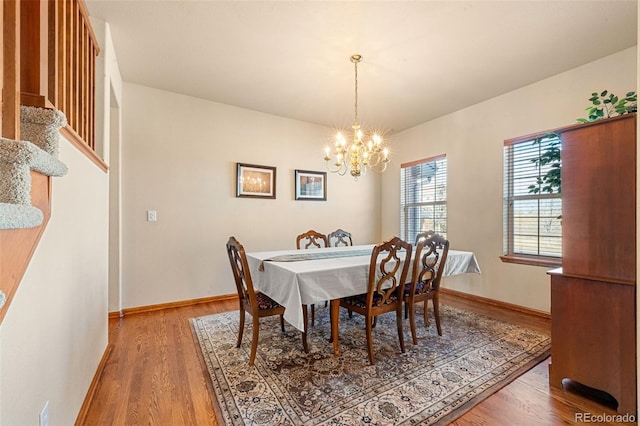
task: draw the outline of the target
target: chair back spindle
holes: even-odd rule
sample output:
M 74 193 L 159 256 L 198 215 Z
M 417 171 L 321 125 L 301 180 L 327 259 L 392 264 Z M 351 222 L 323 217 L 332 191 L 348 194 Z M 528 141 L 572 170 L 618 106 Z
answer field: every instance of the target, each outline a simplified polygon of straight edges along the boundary
M 256 306 L 256 297 L 248 265 L 244 248 L 235 237 L 231 236 L 226 245 L 227 251 L 235 281 L 238 294 L 241 304 L 244 300 L 251 306 Z
M 439 290 L 440 284 L 443 274 L 449 248 L 449 241 L 440 235 L 430 231 L 431 233 L 423 238 L 419 238 L 416 246 L 415 259 L 413 268 L 412 281 L 413 290 L 417 294 L 431 292 Z
M 310 230 L 306 232 L 301 234 L 296 237 L 296 248 L 298 249 L 321 248 L 328 247 L 328 240 L 326 235 L 318 232 L 314 230 Z
M 327 235 L 329 246 L 335 247 L 342 246 L 352 246 L 353 244 L 351 233 L 341 229 L 338 229 L 332 232 Z
M 367 306 L 382 306 L 391 303 L 402 298 L 400 292 L 400 297 L 396 297 L 395 293 L 402 290 L 402 286 L 406 281 L 408 273 L 412 249 L 411 245 L 403 241 L 397 237 L 386 242 L 376 245 L 373 250 L 371 260 L 369 272 L 368 301 Z M 400 251 L 405 251 L 405 256 L 400 256 Z M 402 267 L 399 275 L 398 270 Z

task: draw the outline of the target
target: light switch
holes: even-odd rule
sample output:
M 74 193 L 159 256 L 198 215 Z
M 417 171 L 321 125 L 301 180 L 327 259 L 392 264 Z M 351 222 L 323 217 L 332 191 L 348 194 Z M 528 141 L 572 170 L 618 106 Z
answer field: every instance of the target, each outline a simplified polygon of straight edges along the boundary
M 154 210 L 148 210 L 147 213 L 147 221 L 149 222 L 153 222 L 157 221 L 157 212 Z

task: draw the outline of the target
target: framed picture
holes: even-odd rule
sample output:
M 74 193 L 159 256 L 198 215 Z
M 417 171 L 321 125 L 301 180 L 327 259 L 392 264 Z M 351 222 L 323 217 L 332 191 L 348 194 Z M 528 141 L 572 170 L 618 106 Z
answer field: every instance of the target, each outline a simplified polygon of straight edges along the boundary
M 236 197 L 270 198 L 275 200 L 276 196 L 276 167 L 237 163 L 237 168 Z
M 322 172 L 299 170 L 295 170 L 295 200 L 309 200 L 326 201 L 327 191 L 326 172 Z

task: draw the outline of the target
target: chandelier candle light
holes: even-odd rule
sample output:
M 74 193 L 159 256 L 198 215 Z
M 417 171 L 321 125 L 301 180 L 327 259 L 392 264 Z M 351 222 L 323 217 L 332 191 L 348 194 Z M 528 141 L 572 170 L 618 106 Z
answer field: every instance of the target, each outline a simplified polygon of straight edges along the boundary
M 358 63 L 362 60 L 362 56 L 358 54 L 353 54 L 350 59 L 354 64 L 355 68 L 355 105 L 354 103 L 355 115 L 353 127 L 353 142 L 349 145 L 340 131 L 336 136 L 335 148 L 333 153 L 335 160 L 331 156 L 331 151 L 329 145 L 325 149 L 325 156 L 326 166 L 328 171 L 341 175 L 345 175 L 347 171 L 356 179 L 362 175 L 365 175 L 368 168 L 377 173 L 383 172 L 386 168 L 389 161 L 388 154 L 388 148 L 384 147 L 384 143 L 382 137 L 376 133 L 369 135 L 363 132 L 358 122 L 358 90 L 357 69 Z M 333 160 L 333 166 L 329 163 Z

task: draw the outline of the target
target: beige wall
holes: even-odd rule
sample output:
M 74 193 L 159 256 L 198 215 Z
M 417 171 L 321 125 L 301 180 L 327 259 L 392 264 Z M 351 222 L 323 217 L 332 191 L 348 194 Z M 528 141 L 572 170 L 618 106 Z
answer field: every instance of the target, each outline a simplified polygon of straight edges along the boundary
M 108 335 L 107 320 L 108 177 L 66 140 L 61 139 L 59 157 L 69 168 L 68 176 L 53 178 L 51 218 L 0 329 L 0 425 L 37 425 L 40 412 L 48 399 L 51 425 L 70 425 L 74 422 L 107 344 Z
M 584 116 L 584 109 L 592 92 L 607 89 L 618 94 L 637 90 L 636 48 L 634 47 L 602 59 L 456 112 L 394 135 L 396 160 L 390 173 L 384 175 L 382 185 L 382 199 L 388 201 L 382 207 L 382 234 L 399 233 L 399 167 L 401 163 L 441 154 L 447 154 L 448 170 L 448 235 L 454 249 L 475 251 L 482 270 L 482 275 L 469 275 L 446 278 L 443 285 L 449 288 L 489 298 L 548 312 L 550 308 L 549 278 L 546 273 L 547 268 L 502 263 L 499 258 L 503 249 L 503 201 L 503 140 L 575 123 L 576 118 Z
M 294 201 L 294 169 L 324 171 L 324 146 L 331 131 L 324 127 L 141 86 L 125 83 L 122 106 L 123 126 L 122 158 L 123 216 L 123 260 L 122 307 L 128 308 L 236 293 L 224 246 L 230 235 L 236 236 L 248 251 L 295 248 L 295 236 L 312 228 L 327 233 L 339 227 L 352 231 L 356 243 L 371 243 L 377 240 L 380 227 L 379 175 L 368 175 L 355 182 L 348 176 L 328 175 L 328 201 Z M 235 198 L 236 162 L 273 166 L 277 167 L 276 200 Z M 146 221 L 146 210 L 156 210 L 158 219 L 155 223 Z

